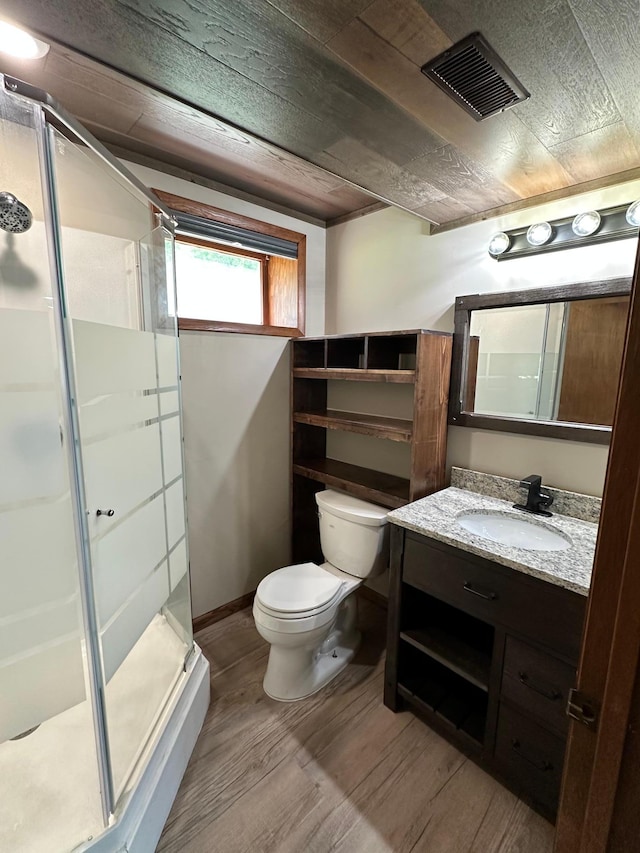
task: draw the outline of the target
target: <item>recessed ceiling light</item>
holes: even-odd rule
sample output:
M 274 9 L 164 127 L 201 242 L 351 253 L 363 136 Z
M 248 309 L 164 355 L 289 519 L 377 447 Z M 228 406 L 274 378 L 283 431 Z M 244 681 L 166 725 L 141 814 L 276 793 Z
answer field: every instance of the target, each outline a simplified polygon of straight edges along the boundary
M 636 227 L 640 227 L 640 200 L 637 200 L 630 205 L 627 210 L 625 216 L 626 220 L 629 225 Z
M 507 234 L 503 232 L 498 232 L 491 237 L 488 249 L 490 255 L 496 257 L 504 253 L 509 249 L 511 240 Z
M 50 45 L 34 37 L 22 29 L 8 23 L 0 21 L 0 52 L 19 58 L 26 59 L 35 59 L 44 57 L 48 53 Z
M 582 237 L 594 234 L 599 228 L 601 221 L 601 216 L 597 211 L 593 210 L 578 214 L 573 220 L 572 225 L 573 233 L 577 236 Z
M 527 242 L 532 246 L 540 246 L 546 244 L 550 240 L 553 235 L 553 230 L 551 226 L 548 222 L 541 222 L 530 226 L 526 234 Z

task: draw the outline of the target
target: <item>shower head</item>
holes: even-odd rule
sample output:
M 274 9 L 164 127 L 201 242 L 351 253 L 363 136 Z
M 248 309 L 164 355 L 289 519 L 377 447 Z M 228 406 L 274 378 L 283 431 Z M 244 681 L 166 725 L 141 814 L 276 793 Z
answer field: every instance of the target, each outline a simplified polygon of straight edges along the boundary
M 0 193 L 0 228 L 10 233 L 23 233 L 31 227 L 32 223 L 32 214 L 28 207 L 22 203 L 12 194 L 6 191 Z

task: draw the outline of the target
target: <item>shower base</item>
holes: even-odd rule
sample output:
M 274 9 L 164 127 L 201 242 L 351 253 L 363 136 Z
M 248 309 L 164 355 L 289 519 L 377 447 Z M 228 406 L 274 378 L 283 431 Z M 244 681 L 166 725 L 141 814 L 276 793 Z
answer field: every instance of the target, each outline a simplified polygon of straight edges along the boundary
M 92 718 L 88 702 L 84 702 L 47 721 L 27 737 L 0 744 L 0 850 L 14 850 L 23 853 L 62 853 L 88 851 L 115 853 L 123 849 L 146 852 L 155 848 L 204 718 L 209 700 L 208 664 L 197 646 L 186 673 L 180 671 L 185 648 L 163 616 L 156 616 L 109 685 L 108 718 L 114 777 L 123 789 L 114 825 L 104 830 L 99 799 Z M 148 736 L 149 709 L 162 707 L 167 685 L 175 675 L 179 682 L 161 716 L 151 741 L 140 755 L 136 749 Z

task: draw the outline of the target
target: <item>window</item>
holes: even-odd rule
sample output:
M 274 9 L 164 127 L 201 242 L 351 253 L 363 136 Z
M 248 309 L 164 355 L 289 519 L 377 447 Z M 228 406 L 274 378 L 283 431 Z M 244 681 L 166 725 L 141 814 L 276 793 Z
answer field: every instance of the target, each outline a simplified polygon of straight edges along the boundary
M 264 303 L 264 285 L 267 274 L 268 257 L 243 250 L 178 235 L 176 241 L 176 273 L 179 294 L 178 299 L 180 315 L 187 318 L 198 318 L 203 320 L 255 324 L 264 324 L 268 307 Z
M 296 337 L 304 334 L 305 262 L 305 235 L 155 190 L 160 199 L 171 208 L 178 222 L 176 237 L 176 269 L 179 325 L 180 329 L 242 332 Z

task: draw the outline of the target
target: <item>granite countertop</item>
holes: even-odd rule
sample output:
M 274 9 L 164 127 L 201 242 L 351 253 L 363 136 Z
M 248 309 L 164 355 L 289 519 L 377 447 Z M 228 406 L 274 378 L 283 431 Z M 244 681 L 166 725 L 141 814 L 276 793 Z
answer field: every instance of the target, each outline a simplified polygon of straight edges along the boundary
M 558 513 L 549 518 L 525 514 L 512 508 L 512 502 L 462 488 L 450 487 L 388 513 L 389 520 L 395 524 L 431 538 L 586 596 L 589 590 L 598 524 Z M 457 523 L 456 518 L 460 513 L 487 511 L 506 515 L 559 531 L 570 539 L 572 544 L 568 549 L 560 551 L 539 551 L 506 545 L 472 534 Z

